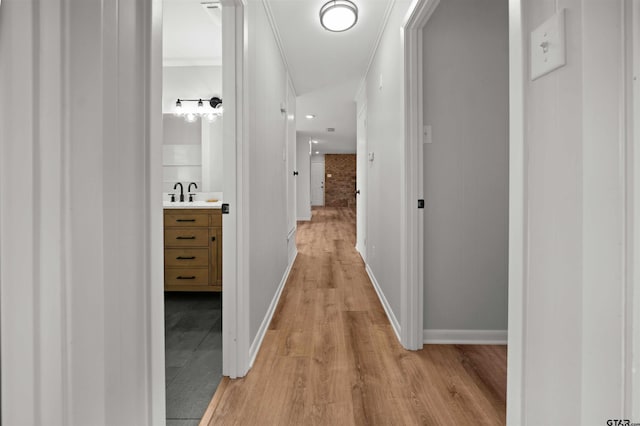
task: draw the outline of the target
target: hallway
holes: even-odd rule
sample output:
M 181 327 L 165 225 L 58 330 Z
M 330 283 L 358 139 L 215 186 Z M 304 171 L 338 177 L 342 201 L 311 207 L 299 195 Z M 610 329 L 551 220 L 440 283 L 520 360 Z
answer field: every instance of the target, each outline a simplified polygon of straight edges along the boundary
M 430 345 L 417 352 L 404 351 L 398 342 L 364 268 L 364 264 L 355 249 L 355 210 L 344 208 L 314 208 L 312 222 L 298 222 L 297 242 L 299 253 L 253 368 L 245 378 L 234 380 L 224 378 L 201 424 L 323 425 L 370 424 L 431 425 L 504 424 L 506 403 L 506 346 L 472 346 Z

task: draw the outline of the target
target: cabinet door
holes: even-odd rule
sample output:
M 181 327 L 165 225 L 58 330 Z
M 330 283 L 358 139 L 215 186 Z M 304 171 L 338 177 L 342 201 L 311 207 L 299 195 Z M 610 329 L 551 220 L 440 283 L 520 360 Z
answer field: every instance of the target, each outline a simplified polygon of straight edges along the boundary
M 218 286 L 222 285 L 222 264 L 221 260 L 222 250 L 222 228 L 215 227 L 210 229 L 210 279 L 211 285 Z

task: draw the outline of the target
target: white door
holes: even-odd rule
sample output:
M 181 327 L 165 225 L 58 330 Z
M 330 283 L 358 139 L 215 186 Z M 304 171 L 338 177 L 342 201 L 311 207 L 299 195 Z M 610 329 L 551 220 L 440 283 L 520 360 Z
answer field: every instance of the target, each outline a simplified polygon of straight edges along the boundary
M 294 172 L 296 169 L 296 125 L 295 116 L 296 99 L 294 91 L 290 83 L 287 86 L 287 98 L 286 143 L 287 196 L 287 229 L 288 233 L 292 232 L 296 226 L 296 178 Z
M 360 253 L 363 259 L 366 263 L 366 188 L 367 164 L 366 123 L 366 107 L 359 112 L 357 119 L 357 164 L 356 177 L 357 181 L 356 198 L 356 231 L 357 235 L 356 242 L 356 248 Z
M 324 177 L 325 167 L 324 163 L 312 162 L 311 167 L 311 206 L 324 206 Z

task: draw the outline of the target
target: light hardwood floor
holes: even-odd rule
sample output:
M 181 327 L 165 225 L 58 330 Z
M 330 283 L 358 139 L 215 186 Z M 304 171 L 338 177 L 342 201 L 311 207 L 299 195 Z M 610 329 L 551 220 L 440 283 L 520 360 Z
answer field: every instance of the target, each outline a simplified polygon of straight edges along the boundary
M 500 425 L 505 423 L 506 373 L 506 346 L 427 345 L 422 351 L 406 351 L 399 344 L 367 275 L 362 261 L 355 249 L 355 211 L 344 208 L 319 208 L 313 210 L 313 221 L 298 223 L 298 256 L 254 366 L 245 378 L 234 380 L 224 379 L 200 425 Z

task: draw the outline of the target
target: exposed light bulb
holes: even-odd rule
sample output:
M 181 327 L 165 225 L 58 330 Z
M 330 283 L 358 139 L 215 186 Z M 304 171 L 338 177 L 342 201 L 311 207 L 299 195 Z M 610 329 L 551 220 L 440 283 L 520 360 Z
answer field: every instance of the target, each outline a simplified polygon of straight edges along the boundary
M 204 105 L 202 99 L 200 99 L 199 101 L 198 99 L 197 109 L 197 113 L 201 115 L 204 113 Z
M 312 114 L 308 114 L 304 116 L 306 117 L 304 118 L 309 119 L 314 119 L 316 116 Z
M 316 140 L 312 140 L 312 143 L 317 144 L 318 144 L 318 141 Z
M 210 122 L 215 122 L 217 119 L 217 115 L 213 113 L 208 113 L 206 116 L 207 120 Z
M 196 121 L 196 115 L 192 113 L 187 113 L 185 117 L 185 120 L 190 123 L 192 123 Z

